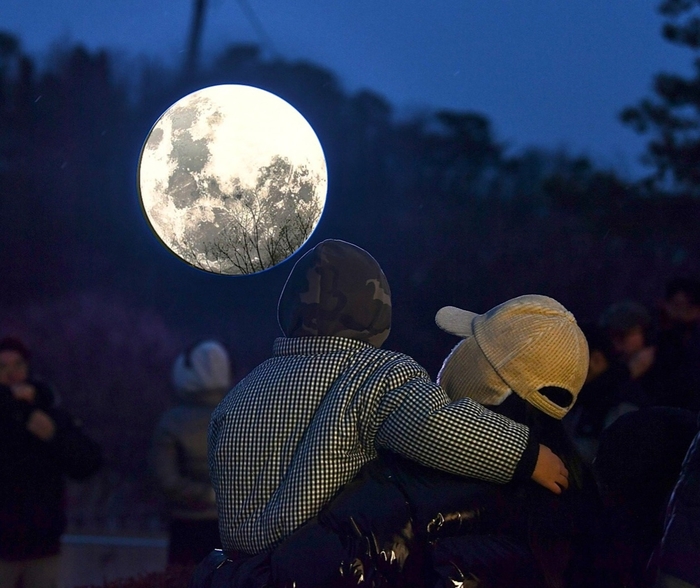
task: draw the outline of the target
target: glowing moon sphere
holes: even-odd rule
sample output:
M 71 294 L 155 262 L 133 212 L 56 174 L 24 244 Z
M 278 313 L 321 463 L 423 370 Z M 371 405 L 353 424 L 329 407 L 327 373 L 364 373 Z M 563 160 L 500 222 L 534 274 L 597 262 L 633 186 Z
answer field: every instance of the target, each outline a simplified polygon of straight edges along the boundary
M 163 244 L 182 260 L 199 269 L 217 274 L 238 275 L 257 273 L 274 266 L 294 254 L 309 238 L 320 220 L 326 202 L 327 172 L 324 154 L 315 132 L 299 112 L 278 96 L 257 88 L 241 85 L 219 85 L 198 90 L 177 101 L 159 118 L 149 133 L 141 151 L 138 168 L 138 185 L 142 208 L 151 227 Z

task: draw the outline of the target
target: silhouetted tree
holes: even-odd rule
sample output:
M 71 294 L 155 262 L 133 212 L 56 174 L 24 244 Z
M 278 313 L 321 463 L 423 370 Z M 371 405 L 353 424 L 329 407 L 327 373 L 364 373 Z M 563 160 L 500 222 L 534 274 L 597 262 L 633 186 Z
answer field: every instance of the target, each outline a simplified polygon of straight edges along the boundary
M 655 77 L 654 86 L 656 97 L 643 99 L 637 106 L 626 108 L 621 114 L 622 120 L 639 132 L 651 135 L 646 161 L 656 169 L 649 183 L 651 187 L 686 193 L 693 196 L 700 196 L 700 85 L 700 59 L 698 55 L 700 48 L 700 0 L 664 0 L 659 7 L 659 11 L 666 19 L 662 32 L 667 41 L 687 47 L 693 52 L 695 72 L 691 78 L 671 73 L 660 73 Z

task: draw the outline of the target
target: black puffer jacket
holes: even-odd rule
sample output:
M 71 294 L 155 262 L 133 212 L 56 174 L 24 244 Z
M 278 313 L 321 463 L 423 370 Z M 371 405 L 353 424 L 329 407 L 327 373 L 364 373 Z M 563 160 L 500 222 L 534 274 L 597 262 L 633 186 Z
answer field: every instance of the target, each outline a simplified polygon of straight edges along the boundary
M 0 385 L 0 490 L 0 559 L 15 561 L 58 554 L 61 537 L 66 525 L 64 491 L 65 487 L 64 476 L 79 479 L 87 478 L 99 468 L 101 463 L 101 451 L 99 446 L 82 432 L 78 421 L 54 405 L 54 395 L 49 387 L 39 382 L 31 382 L 36 388 L 35 402 L 31 403 L 15 399 L 8 387 Z M 32 412 L 41 408 L 56 424 L 56 433 L 50 441 L 43 441 L 25 429 Z
M 647 586 L 649 582 L 647 568 L 651 555 L 663 535 L 664 515 L 669 498 L 681 472 L 683 460 L 696 433 L 697 412 L 669 407 L 647 407 L 623 415 L 602 432 L 597 456 L 594 464 L 603 493 L 606 506 L 605 515 L 611 546 L 609 563 L 617 569 L 624 585 L 633 587 Z
M 696 587 L 700 587 L 700 432 L 698 432 L 690 446 L 682 465 L 681 473 L 673 491 L 666 515 L 663 537 L 657 555 L 657 567 L 659 574 L 680 579 Z M 698 419 L 698 427 L 700 430 L 700 413 Z

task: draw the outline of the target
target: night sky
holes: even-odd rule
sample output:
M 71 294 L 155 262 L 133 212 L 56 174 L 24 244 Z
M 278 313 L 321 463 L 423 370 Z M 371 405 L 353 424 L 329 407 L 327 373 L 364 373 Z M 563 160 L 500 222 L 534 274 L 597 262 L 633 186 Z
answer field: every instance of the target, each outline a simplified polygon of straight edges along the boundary
M 348 92 L 368 88 L 390 100 L 398 117 L 438 107 L 483 113 L 493 122 L 496 138 L 515 151 L 530 145 L 551 148 L 565 147 L 573 154 L 588 153 L 599 165 L 616 168 L 621 174 L 637 178 L 644 169 L 637 162 L 646 141 L 618 122 L 619 110 L 649 95 L 653 75 L 660 71 L 689 72 L 692 55 L 662 40 L 658 0 L 541 0 L 532 3 L 513 0 L 442 0 L 435 2 L 412 0 L 294 0 L 209 0 L 204 30 L 204 59 L 231 42 L 259 42 L 269 53 L 290 60 L 308 60 L 337 73 Z M 173 64 L 184 55 L 193 0 L 3 0 L 0 4 L 0 28 L 18 35 L 26 52 L 41 58 L 55 42 L 83 43 L 90 48 L 114 48 L 125 62 L 142 54 Z

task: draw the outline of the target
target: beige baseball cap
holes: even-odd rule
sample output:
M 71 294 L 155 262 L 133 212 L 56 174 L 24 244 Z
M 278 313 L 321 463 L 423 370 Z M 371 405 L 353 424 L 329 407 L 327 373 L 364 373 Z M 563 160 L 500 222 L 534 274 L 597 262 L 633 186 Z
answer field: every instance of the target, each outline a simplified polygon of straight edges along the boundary
M 563 418 L 572 407 L 587 375 L 589 358 L 587 342 L 572 313 L 557 301 L 547 296 L 530 294 L 517 297 L 500 304 L 482 315 L 450 306 L 440 309 L 435 318 L 437 325 L 445 331 L 464 339 L 445 360 L 438 376 L 438 381 L 452 399 L 467 397 L 486 405 L 500 404 L 512 391 L 543 412 L 557 419 Z M 571 394 L 571 403 L 562 407 L 539 391 L 551 387 L 564 389 Z

